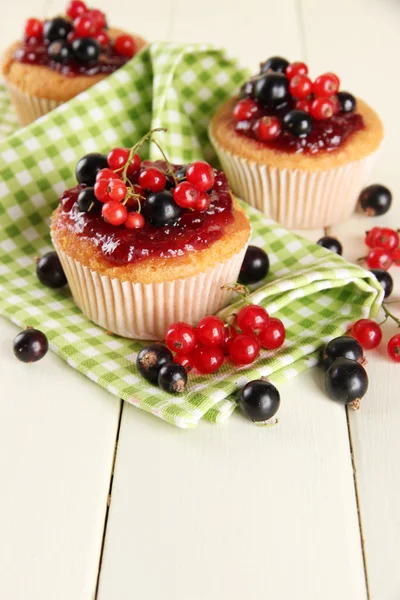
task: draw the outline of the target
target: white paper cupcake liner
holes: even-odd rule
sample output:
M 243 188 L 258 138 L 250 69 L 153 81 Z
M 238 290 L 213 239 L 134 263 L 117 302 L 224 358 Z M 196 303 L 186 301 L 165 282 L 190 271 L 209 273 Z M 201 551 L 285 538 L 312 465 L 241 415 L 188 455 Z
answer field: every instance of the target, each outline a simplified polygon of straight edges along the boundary
M 39 97 L 24 93 L 16 86 L 5 80 L 4 83 L 8 90 L 15 109 L 18 121 L 21 126 L 25 126 L 54 109 L 63 103 L 63 102 L 53 100 Z
M 362 159 L 325 170 L 311 171 L 296 169 L 283 169 L 259 163 L 234 155 L 223 148 L 210 136 L 222 166 L 228 178 L 233 193 L 287 228 L 317 228 L 330 226 L 348 219 L 355 210 L 359 194 L 367 180 L 376 157 L 377 151 Z
M 227 260 L 208 268 L 205 272 L 182 279 L 152 284 L 135 283 L 101 275 L 72 258 L 55 246 L 75 301 L 87 318 L 109 331 L 123 337 L 147 340 L 163 340 L 170 324 L 176 321 L 183 321 L 196 325 L 206 314 L 213 314 L 228 304 L 232 296 L 232 292 L 220 289 L 225 283 L 236 283 L 248 243 L 240 251 Z

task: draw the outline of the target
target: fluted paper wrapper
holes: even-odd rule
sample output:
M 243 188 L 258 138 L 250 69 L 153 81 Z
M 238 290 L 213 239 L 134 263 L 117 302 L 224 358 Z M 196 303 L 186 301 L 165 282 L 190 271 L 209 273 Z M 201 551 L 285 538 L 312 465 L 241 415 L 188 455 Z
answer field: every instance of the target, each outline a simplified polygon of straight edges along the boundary
M 317 228 L 330 226 L 348 219 L 355 210 L 360 192 L 367 180 L 376 157 L 377 151 L 362 159 L 325 170 L 310 171 L 297 169 L 283 169 L 245 159 L 228 152 L 211 137 L 223 169 L 227 176 L 233 193 L 287 228 Z
M 4 83 L 8 90 L 13 104 L 14 106 L 18 121 L 21 126 L 25 126 L 51 111 L 63 103 L 63 102 L 48 99 L 24 93 L 16 86 L 5 80 Z
M 146 340 L 163 340 L 170 324 L 176 321 L 183 321 L 195 325 L 207 314 L 213 314 L 228 304 L 232 296 L 232 291 L 220 290 L 223 285 L 236 282 L 247 247 L 247 243 L 241 251 L 223 262 L 219 263 L 202 273 L 182 279 L 159 283 L 141 284 L 102 275 L 78 262 L 55 246 L 75 301 L 87 318 L 109 331 L 123 337 Z

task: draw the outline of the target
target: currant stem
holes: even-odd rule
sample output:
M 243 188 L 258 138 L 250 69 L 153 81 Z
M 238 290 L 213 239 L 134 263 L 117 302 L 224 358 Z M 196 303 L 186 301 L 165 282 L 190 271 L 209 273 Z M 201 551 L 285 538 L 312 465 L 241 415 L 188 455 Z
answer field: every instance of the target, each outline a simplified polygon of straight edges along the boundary
M 165 132 L 168 130 L 165 128 L 154 128 L 141 138 L 130 150 L 129 156 L 127 161 L 125 164 L 121 174 L 122 181 L 126 184 L 127 176 L 127 172 L 133 158 L 135 154 L 140 148 L 144 143 L 146 141 L 155 133 L 160 132 Z
M 384 324 L 390 317 L 393 321 L 394 320 L 398 327 L 400 327 L 400 318 L 397 317 L 387 308 L 386 303 L 382 303 L 382 308 L 385 314 L 385 319 L 378 325 L 380 325 Z
M 245 286 L 242 284 L 236 283 L 234 284 L 226 284 L 221 287 L 222 290 L 227 290 L 236 292 L 248 305 L 252 304 L 249 298 L 250 294 L 250 289 Z
M 154 139 L 152 139 L 153 144 L 154 143 L 161 153 L 165 161 L 167 166 L 167 170 L 169 174 L 173 179 L 175 184 L 175 188 L 178 184 L 178 180 L 176 177 L 171 164 L 167 158 L 162 148 L 158 142 Z

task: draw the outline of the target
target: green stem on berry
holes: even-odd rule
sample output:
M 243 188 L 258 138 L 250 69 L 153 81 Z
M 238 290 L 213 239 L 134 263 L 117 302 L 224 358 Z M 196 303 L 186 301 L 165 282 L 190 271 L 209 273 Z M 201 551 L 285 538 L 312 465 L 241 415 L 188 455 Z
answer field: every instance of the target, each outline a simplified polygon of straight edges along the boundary
M 166 163 L 167 167 L 168 174 L 171 176 L 174 181 L 175 185 L 175 188 L 178 184 L 178 180 L 173 170 L 172 165 L 168 159 L 167 158 L 162 148 L 158 142 L 154 139 L 152 139 L 153 144 L 154 143 L 161 153 Z
M 390 318 L 393 320 L 394 320 L 398 327 L 400 327 L 400 318 L 397 317 L 387 308 L 386 303 L 382 303 L 382 308 L 385 314 L 385 318 L 384 319 L 380 324 L 379 322 L 380 327 L 382 325 Z
M 127 172 L 133 158 L 135 154 L 140 148 L 154 133 L 159 132 L 165 132 L 168 130 L 165 128 L 155 128 L 151 130 L 140 139 L 130 150 L 129 156 L 127 161 L 125 164 L 121 174 L 121 178 L 124 183 L 126 183 L 127 177 Z
M 240 283 L 236 283 L 234 284 L 226 284 L 221 287 L 222 290 L 226 290 L 233 291 L 239 295 L 248 305 L 252 304 L 252 303 L 249 298 L 250 296 L 250 292 L 249 288 Z

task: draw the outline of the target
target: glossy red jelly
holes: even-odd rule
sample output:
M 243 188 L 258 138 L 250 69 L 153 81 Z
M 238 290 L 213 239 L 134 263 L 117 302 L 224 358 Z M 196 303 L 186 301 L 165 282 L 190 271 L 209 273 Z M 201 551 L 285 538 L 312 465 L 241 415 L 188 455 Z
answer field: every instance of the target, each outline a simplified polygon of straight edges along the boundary
M 71 60 L 65 63 L 60 63 L 53 60 L 48 56 L 47 47 L 44 43 L 36 43 L 32 40 L 25 42 L 21 42 L 21 44 L 16 50 L 14 54 L 14 60 L 25 64 L 46 66 L 68 77 L 83 75 L 90 76 L 100 74 L 111 74 L 126 63 L 128 59 L 126 57 L 116 54 L 111 45 L 103 49 L 96 62 L 87 64 L 80 64 L 75 61 Z
M 118 227 L 107 224 L 101 216 L 88 213 L 79 212 L 76 203 L 77 198 L 82 186 L 78 186 L 64 192 L 60 199 L 62 210 L 60 226 L 66 227 L 80 237 L 91 240 L 96 247 L 100 249 L 104 257 L 112 264 L 123 265 L 151 257 L 170 258 L 181 256 L 187 253 L 203 250 L 221 238 L 227 225 L 233 221 L 232 204 L 232 199 L 229 186 L 225 175 L 219 171 L 216 176 L 214 186 L 210 193 L 211 201 L 209 209 L 202 213 L 183 209 L 181 216 L 173 226 L 165 226 L 157 229 L 147 223 L 142 230 L 128 230 L 123 225 Z
M 313 129 L 310 134 L 303 138 L 296 137 L 289 133 L 284 131 L 272 142 L 260 142 L 257 140 L 253 130 L 254 121 L 241 121 L 237 123 L 235 127 L 237 132 L 255 140 L 263 147 L 269 147 L 273 149 L 290 153 L 294 153 L 315 154 L 321 151 L 333 151 L 343 145 L 353 133 L 364 128 L 364 122 L 362 116 L 356 113 L 338 113 L 330 118 L 322 120 L 314 120 L 313 125 Z

